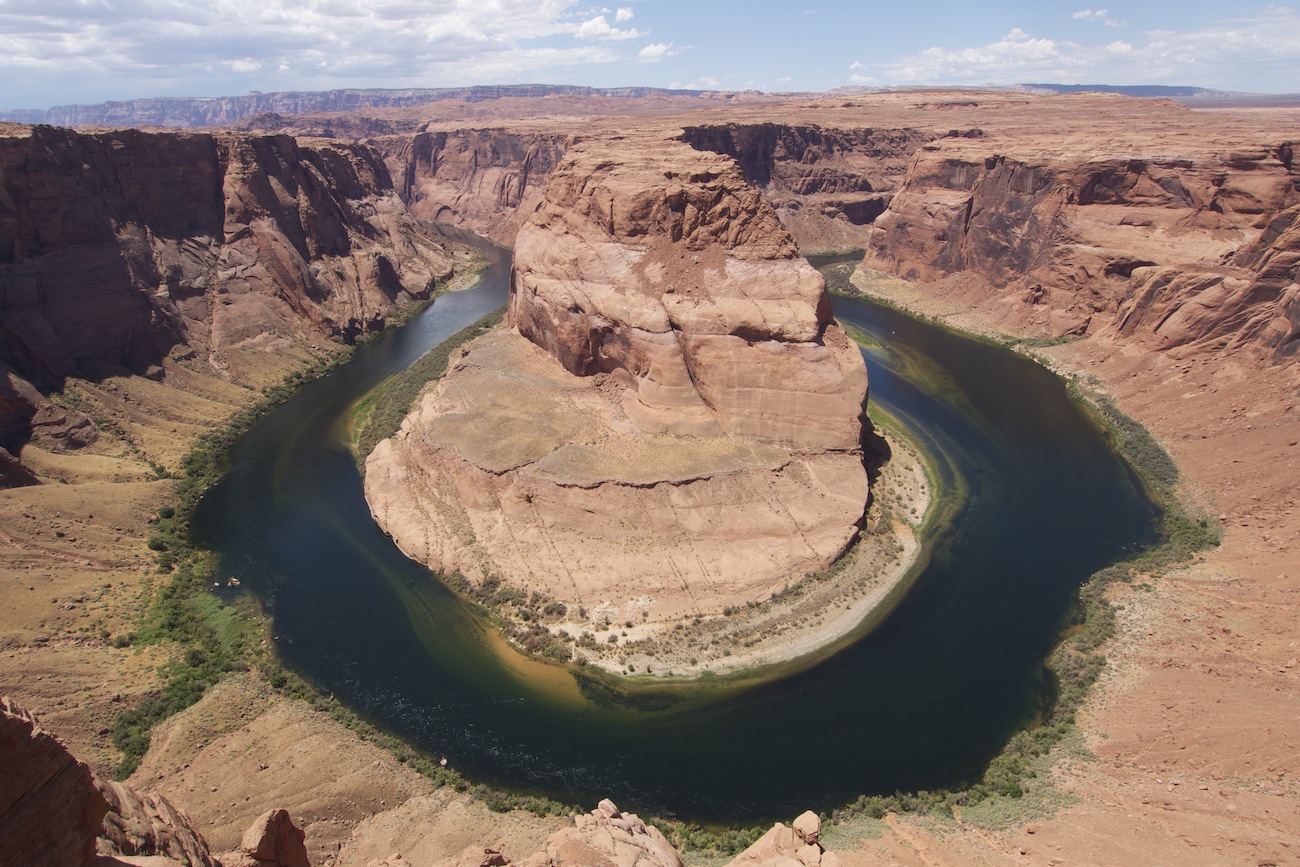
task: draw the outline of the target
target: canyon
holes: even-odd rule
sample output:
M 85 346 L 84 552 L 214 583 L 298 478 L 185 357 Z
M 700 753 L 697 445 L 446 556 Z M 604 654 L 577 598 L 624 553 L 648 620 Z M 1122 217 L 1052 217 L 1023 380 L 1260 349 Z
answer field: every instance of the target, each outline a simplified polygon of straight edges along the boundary
M 580 99 L 531 109 L 524 101 L 392 109 L 381 120 L 337 117 L 355 143 L 243 133 L 76 132 L 8 126 L 0 138 L 4 198 L 0 200 L 5 442 L 0 563 L 6 598 L 0 688 L 33 709 L 97 770 L 116 761 L 105 732 L 117 708 L 156 691 L 166 646 L 114 647 L 113 636 L 129 633 L 150 587 L 149 522 L 171 487 L 150 465 L 173 469 L 194 439 L 291 370 L 378 326 L 398 304 L 451 275 L 455 255 L 428 238 L 412 215 L 458 222 L 507 241 L 544 205 L 544 189 L 572 149 L 634 130 L 642 142 L 677 142 L 734 158 L 804 251 L 861 246 L 866 256 L 854 282 L 868 292 L 959 327 L 1018 341 L 1064 373 L 1091 379 L 1160 439 L 1182 469 L 1184 496 L 1223 528 L 1222 546 L 1182 568 L 1109 591 L 1120 611 L 1110 666 L 1078 719 L 1084 749 L 1061 759 L 1050 777 L 1072 802 L 1044 815 L 986 829 L 971 815 L 944 823 L 891 814 L 837 852 L 844 865 L 882 863 L 1286 863 L 1300 822 L 1295 704 L 1296 478 L 1298 183 L 1293 161 L 1294 110 L 1198 112 L 1166 102 L 1100 97 L 924 92 L 728 103 L 724 112 L 658 105 L 585 112 Z M 259 690 L 252 675 L 224 683 L 161 729 L 137 777 L 191 812 L 225 849 L 264 811 L 285 805 L 304 818 L 312 863 L 347 863 L 339 847 L 373 833 L 409 852 L 437 837 L 442 854 L 501 838 L 518 858 L 538 850 L 559 822 L 488 811 L 433 788 L 413 771 L 297 701 Z M 310 119 L 290 119 L 295 132 L 324 132 Z

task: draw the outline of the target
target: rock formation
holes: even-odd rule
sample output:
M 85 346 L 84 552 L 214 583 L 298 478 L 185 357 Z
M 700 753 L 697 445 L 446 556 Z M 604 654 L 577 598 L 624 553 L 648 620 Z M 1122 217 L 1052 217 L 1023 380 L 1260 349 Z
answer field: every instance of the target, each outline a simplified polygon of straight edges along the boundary
M 839 867 L 840 859 L 835 853 L 826 851 L 820 841 L 821 819 L 811 811 L 805 811 L 788 827 L 779 822 L 759 839 L 729 863 L 726 867 Z
M 463 225 L 500 243 L 511 246 L 520 227 L 540 201 L 548 174 L 555 169 L 573 137 L 566 134 L 524 134 L 497 129 L 421 132 L 413 136 L 389 136 L 373 142 L 384 155 L 399 192 L 412 214 L 422 219 Z
M 440 88 L 373 89 L 357 88 L 316 91 L 255 92 L 238 96 L 214 97 L 158 97 L 101 103 L 57 106 L 44 110 L 0 109 L 0 120 L 73 126 L 81 125 L 193 127 L 226 125 L 260 113 L 300 114 L 318 112 L 342 112 L 370 108 L 387 108 L 422 105 L 439 100 L 462 100 L 469 103 L 515 97 L 542 97 L 554 95 L 605 96 L 618 99 L 633 99 L 660 94 L 698 95 L 700 91 L 674 90 L 646 87 L 596 88 L 573 85 L 522 84 Z
M 360 145 L 324 144 L 308 147 L 286 137 L 144 133 L 130 130 L 88 135 L 61 128 L 18 128 L 0 136 L 0 446 L 14 452 L 29 434 L 44 406 L 51 428 L 73 438 L 64 444 L 74 448 L 90 421 L 46 404 L 41 393 L 60 389 L 66 376 L 96 377 L 117 369 L 159 377 L 166 357 L 200 366 L 241 383 L 265 384 L 245 366 L 294 345 L 346 340 L 375 329 L 403 302 L 424 295 L 453 269 L 447 244 L 408 215 L 377 152 Z
M 304 843 L 304 833 L 293 824 L 286 810 L 269 810 L 246 830 L 239 850 L 215 858 L 187 814 L 156 793 L 141 793 L 122 783 L 99 781 L 86 765 L 76 760 L 59 740 L 42 730 L 33 716 L 6 697 L 0 696 L 0 853 L 0 867 L 72 867 L 115 864 L 184 865 L 191 867 L 310 867 Z
M 901 189 L 874 224 L 865 264 L 892 274 L 937 285 L 935 290 L 973 303 L 996 298 L 1010 328 L 1052 336 L 1109 330 L 1122 338 L 1187 353 L 1245 347 L 1277 358 L 1292 354 L 1300 347 L 1300 293 L 1295 284 L 1300 235 L 1295 228 L 1300 192 L 1290 142 L 1276 141 L 1248 151 L 1170 156 L 1143 153 L 1079 158 L 1063 142 L 1057 155 L 1038 143 L 1014 144 L 957 138 L 937 140 L 921 149 Z
M 376 518 L 412 558 L 478 580 L 494 575 L 515 587 L 542 592 L 598 619 L 657 623 L 767 597 L 796 577 L 829 565 L 854 539 L 868 492 L 860 449 L 867 376 L 860 352 L 831 318 L 823 281 L 731 159 L 675 143 L 599 141 L 574 146 L 548 181 L 546 197 L 518 237 L 508 321 L 516 333 L 496 332 L 471 345 L 389 441 L 367 460 L 366 493 Z
M 95 862 L 96 839 L 109 806 L 97 789 L 93 773 L 85 764 L 74 759 L 59 740 L 42 730 L 33 716 L 6 697 L 0 697 L 0 796 L 0 865 L 7 867 L 88 867 Z
M 583 867 L 683 867 L 681 857 L 659 830 L 652 825 L 648 825 L 635 814 L 621 812 L 611 800 L 603 799 L 595 810 L 574 817 L 574 827 L 557 833 L 547 840 L 544 856 L 540 852 L 521 862 L 521 867 L 559 867 L 563 865 L 579 865 Z
M 867 378 L 858 350 L 833 321 L 822 278 L 802 257 L 772 210 L 741 177 L 733 161 L 672 145 L 579 146 L 550 179 L 545 200 L 518 237 L 508 323 L 577 376 L 616 372 L 630 384 L 622 406 L 640 431 L 688 435 L 732 435 L 808 448 L 855 449 L 859 444 Z
M 220 858 L 222 867 L 310 867 L 304 841 L 305 833 L 294 825 L 288 812 L 282 809 L 265 811 L 245 832 L 238 851 L 222 854 Z
M 513 860 L 497 849 L 478 846 L 467 847 L 459 856 L 434 862 L 430 867 L 619 867 L 683 867 L 682 856 L 655 826 L 649 825 L 635 814 L 621 811 L 610 799 L 604 799 L 590 813 L 573 815 L 574 825 L 550 835 L 541 851 Z M 826 851 L 820 841 L 820 820 L 816 813 L 805 811 L 789 826 L 779 822 L 753 844 L 728 863 L 725 867 L 839 867 L 840 859 L 835 853 Z M 382 860 L 371 860 L 366 867 L 413 867 L 399 851 Z
M 838 129 L 806 124 L 795 125 L 770 123 L 686 127 L 681 139 L 696 148 L 736 157 L 747 180 L 760 189 L 804 250 L 864 248 L 871 223 L 889 206 L 894 193 L 905 177 L 913 153 L 936 135 L 917 129 Z
M 222 867 L 209 850 L 209 846 L 185 812 L 176 808 L 164 797 L 155 793 L 140 793 L 118 782 L 101 782 L 98 787 L 111 807 L 104 819 L 99 849 L 104 855 L 161 857 L 196 867 Z

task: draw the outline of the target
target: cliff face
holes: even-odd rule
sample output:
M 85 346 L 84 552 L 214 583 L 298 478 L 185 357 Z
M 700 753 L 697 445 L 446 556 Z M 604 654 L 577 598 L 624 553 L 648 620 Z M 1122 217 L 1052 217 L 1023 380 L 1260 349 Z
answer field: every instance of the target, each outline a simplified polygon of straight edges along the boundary
M 619 371 L 633 383 L 624 408 L 640 429 L 683 434 L 734 434 L 811 447 L 849 449 L 858 447 L 867 377 L 857 350 L 832 319 L 822 277 L 805 261 L 773 212 L 727 158 L 666 146 L 623 153 L 606 146 L 574 149 L 549 182 L 546 198 L 518 236 L 508 323 L 579 376 Z
M 518 230 L 541 199 L 547 176 L 558 164 L 573 138 L 563 134 L 516 134 L 500 129 L 422 132 L 414 136 L 395 136 L 376 139 L 373 144 L 384 154 L 386 162 L 411 213 L 421 219 L 461 224 L 502 244 L 513 245 Z
M 971 301 L 1002 299 L 1002 316 L 1012 329 L 1051 335 L 1100 331 L 1160 348 L 1190 352 L 1245 347 L 1277 357 L 1295 352 L 1298 332 L 1296 274 L 1298 243 L 1295 206 L 1300 199 L 1300 180 L 1292 166 L 1290 144 L 1280 143 L 1211 158 L 1140 157 L 1082 158 L 1033 152 L 1024 156 L 996 154 L 977 140 L 944 140 L 923 147 L 889 209 L 874 223 L 865 264 L 903 277 L 936 284 L 936 290 Z
M 831 564 L 855 538 L 868 493 L 860 446 L 867 381 L 861 353 L 831 318 L 823 282 L 731 159 L 655 139 L 587 142 L 571 148 L 549 179 L 544 200 L 518 235 L 508 322 L 518 333 L 496 332 L 473 343 L 404 423 L 367 461 L 366 496 L 378 521 L 410 556 L 477 580 L 490 575 L 568 604 L 567 633 L 609 630 L 612 610 L 647 634 L 668 633 L 678 619 L 768 597 L 793 579 Z
M 46 391 L 59 389 L 67 376 L 92 377 L 109 367 L 148 374 L 166 357 L 189 360 L 235 381 L 242 381 L 241 356 L 271 352 L 290 343 L 349 339 L 378 327 L 401 302 L 427 294 L 435 280 L 451 273 L 451 258 L 443 242 L 412 219 L 402 204 L 377 153 L 361 145 L 301 146 L 291 138 L 230 135 L 156 134 L 128 131 L 86 135 L 63 129 L 38 127 L 0 138 L 0 368 L 12 381 L 0 387 L 0 427 L 9 431 L 0 446 L 12 445 L 36 411 L 23 379 Z
M 96 839 L 109 806 L 97 789 L 94 775 L 85 764 L 77 761 L 56 738 L 41 729 L 32 715 L 5 697 L 0 697 L 0 765 L 4 770 L 0 778 L 0 864 L 37 867 L 87 867 L 95 863 Z
M 747 181 L 760 188 L 783 222 L 805 249 L 839 249 L 865 246 L 869 225 L 886 209 L 904 177 L 912 154 L 935 135 L 912 129 L 834 129 L 815 125 L 760 124 L 686 127 L 681 139 L 695 148 L 735 157 Z

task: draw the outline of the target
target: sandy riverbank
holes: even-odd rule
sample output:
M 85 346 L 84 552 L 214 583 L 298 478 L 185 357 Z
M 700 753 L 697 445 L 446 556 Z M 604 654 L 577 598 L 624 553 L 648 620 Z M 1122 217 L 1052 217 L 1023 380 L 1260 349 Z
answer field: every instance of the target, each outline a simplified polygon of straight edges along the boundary
M 723 674 L 821 657 L 880 621 L 902 596 L 915 573 L 922 548 L 918 538 L 935 502 L 922 458 L 910 443 L 893 432 L 879 430 L 891 457 L 881 465 L 872 485 L 872 499 L 865 517 L 865 529 L 850 551 L 828 571 L 792 583 L 789 591 L 767 603 L 735 606 L 730 614 L 666 623 L 651 623 L 622 629 L 618 624 L 594 633 L 597 648 L 580 650 L 591 664 L 618 674 L 693 677 L 705 672 Z M 591 630 L 591 624 L 574 622 L 557 628 Z M 619 635 L 619 645 L 608 644 L 608 635 Z

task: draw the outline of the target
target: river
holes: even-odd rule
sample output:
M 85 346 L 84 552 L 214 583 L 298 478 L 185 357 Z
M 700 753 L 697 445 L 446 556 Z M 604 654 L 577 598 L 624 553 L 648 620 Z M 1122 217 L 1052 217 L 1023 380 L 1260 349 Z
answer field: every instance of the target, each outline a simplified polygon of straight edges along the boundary
M 345 365 L 311 383 L 255 426 L 233 449 L 231 471 L 204 497 L 193 523 L 201 541 L 220 555 L 221 574 L 237 576 L 271 612 L 281 659 L 373 722 L 448 761 L 474 781 L 552 796 L 589 807 L 606 795 L 628 808 L 704 821 L 764 821 L 840 805 L 860 795 L 950 785 L 974 778 L 1012 733 L 1034 718 L 1051 696 L 1042 661 L 1057 638 L 1077 588 L 1092 572 L 1156 541 L 1156 510 L 1099 429 L 1052 374 L 1023 357 L 858 299 L 834 299 L 836 316 L 869 336 L 871 406 L 884 408 L 909 428 L 932 456 L 954 514 L 937 529 L 927 564 L 903 600 L 878 628 L 813 667 L 743 686 L 678 690 L 668 709 L 651 711 L 583 699 L 569 671 L 505 654 L 471 611 L 424 568 L 406 559 L 370 519 L 355 463 L 342 442 L 347 410 L 372 387 L 463 327 L 506 301 L 509 252 L 497 250 L 480 284 L 468 291 L 444 295 L 410 323 L 382 334 Z

